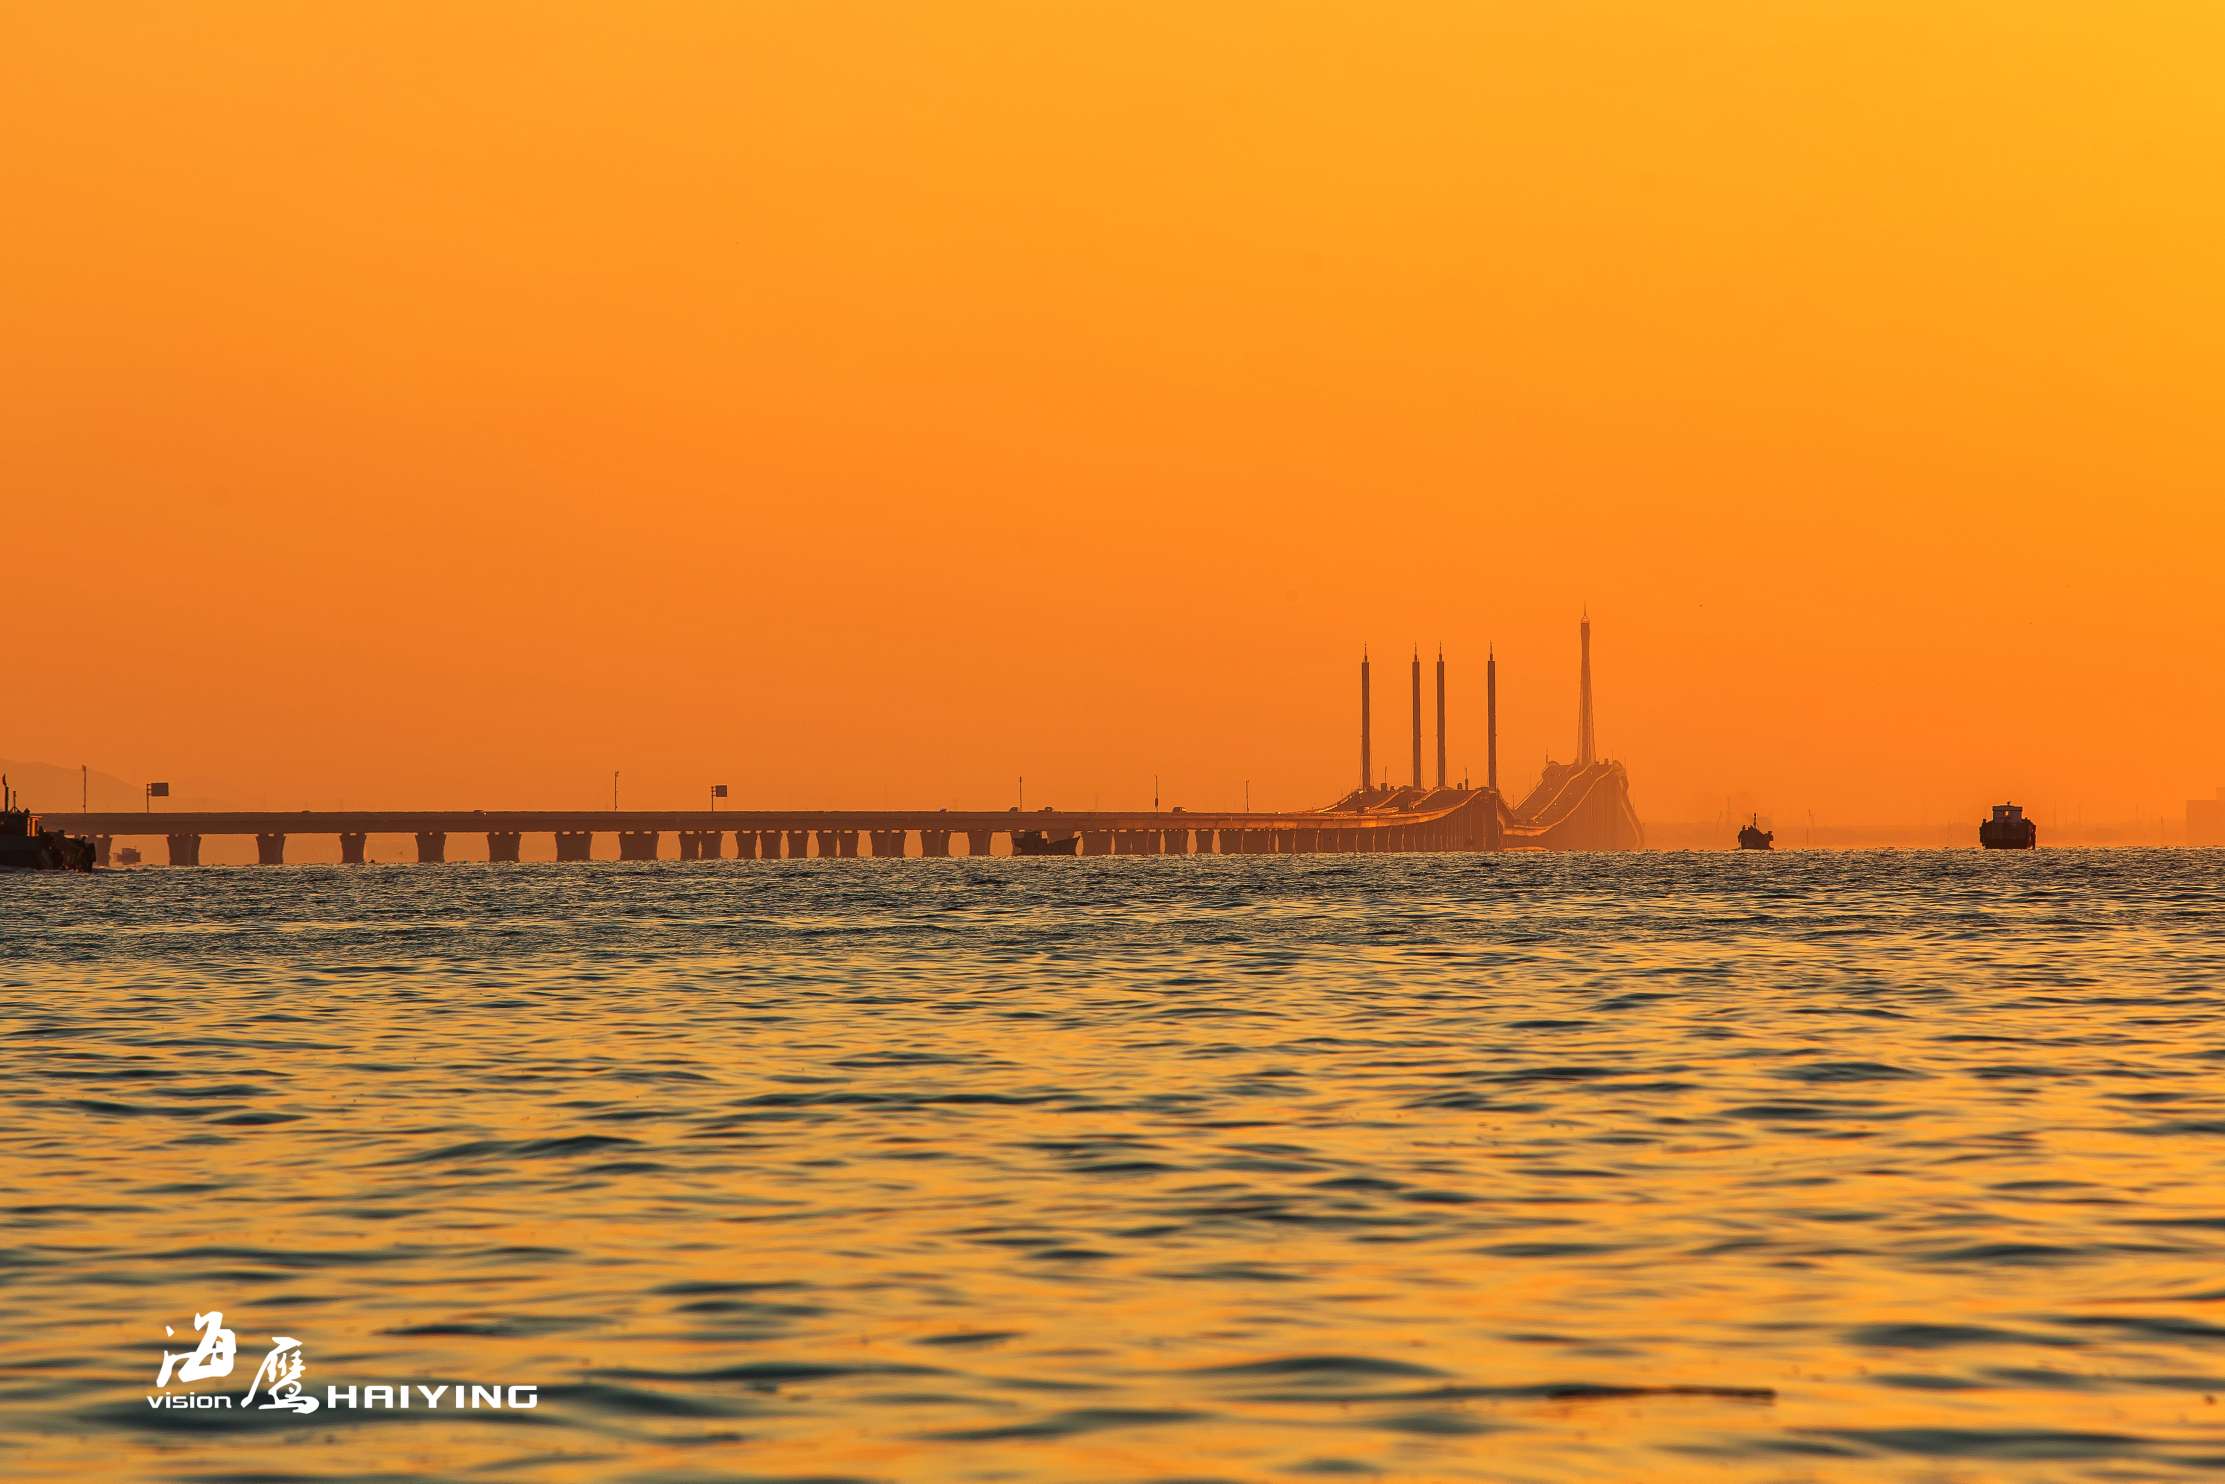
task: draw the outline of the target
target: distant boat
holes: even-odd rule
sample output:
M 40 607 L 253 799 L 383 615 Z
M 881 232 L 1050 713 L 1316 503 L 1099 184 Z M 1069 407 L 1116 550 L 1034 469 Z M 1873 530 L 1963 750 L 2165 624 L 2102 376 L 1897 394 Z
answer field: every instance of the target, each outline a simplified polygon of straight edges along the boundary
M 1080 843 L 1079 834 L 1069 834 L 1054 839 L 1041 830 L 1016 830 L 1011 834 L 1013 854 L 1019 856 L 1077 856 Z
M 1991 819 L 1981 823 L 1978 834 L 1983 849 L 2030 849 L 2036 847 L 2037 837 L 2036 823 L 2024 817 L 2021 807 L 2011 803 L 1993 805 Z
M 18 807 L 11 788 L 0 777 L 0 869 L 45 870 L 89 872 L 94 868 L 97 852 L 91 840 L 37 828 L 38 822 L 27 808 Z
M 1773 832 L 1761 830 L 1758 823 L 1758 813 L 1749 825 L 1741 828 L 1738 834 L 1738 849 L 1743 850 L 1769 850 L 1773 848 Z

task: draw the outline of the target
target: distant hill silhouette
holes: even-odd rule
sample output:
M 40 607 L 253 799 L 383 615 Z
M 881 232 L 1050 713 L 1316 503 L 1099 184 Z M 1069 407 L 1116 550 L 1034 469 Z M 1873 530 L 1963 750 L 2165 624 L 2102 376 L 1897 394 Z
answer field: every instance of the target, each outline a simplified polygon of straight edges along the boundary
M 74 812 L 80 808 L 81 782 L 79 767 L 12 758 L 0 759 L 0 773 L 4 773 L 15 790 L 32 810 L 48 812 Z M 144 808 L 143 784 L 129 782 L 98 770 L 91 771 L 85 799 L 93 811 Z

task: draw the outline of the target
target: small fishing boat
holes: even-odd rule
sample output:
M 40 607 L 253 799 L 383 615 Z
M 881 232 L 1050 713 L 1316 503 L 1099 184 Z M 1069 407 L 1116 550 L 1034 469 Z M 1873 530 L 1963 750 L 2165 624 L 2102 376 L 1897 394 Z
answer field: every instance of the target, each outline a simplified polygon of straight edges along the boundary
M 1991 818 L 1981 823 L 1978 834 L 1983 849 L 2030 849 L 2036 847 L 2036 823 L 2024 817 L 2021 807 L 2011 803 L 1993 805 Z
M 1054 838 L 1041 829 L 1013 831 L 1011 838 L 1013 854 L 1017 856 L 1073 856 L 1078 854 L 1080 839 L 1078 834 L 1069 833 Z
M 73 871 L 90 872 L 94 867 L 97 851 L 90 840 L 38 828 L 38 821 L 25 807 L 20 807 L 5 777 L 0 775 L 0 869 Z
M 1769 850 L 1773 848 L 1773 831 L 1763 831 L 1759 826 L 1757 812 L 1748 826 L 1742 827 L 1738 834 L 1738 849 L 1743 850 Z

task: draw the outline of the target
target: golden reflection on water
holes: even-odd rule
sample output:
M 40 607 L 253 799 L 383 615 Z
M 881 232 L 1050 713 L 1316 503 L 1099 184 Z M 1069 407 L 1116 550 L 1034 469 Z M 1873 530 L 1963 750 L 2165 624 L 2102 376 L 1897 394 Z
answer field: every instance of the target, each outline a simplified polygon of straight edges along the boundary
M 16 892 L 0 982 L 8 1328 L 0 1336 L 0 1471 L 11 1477 L 1143 1479 L 2194 1475 L 2225 1461 L 2221 975 L 2214 855 L 2049 852 L 2019 862 L 1940 856 L 830 863 L 147 873 Z M 240 1336 L 235 1374 L 188 1390 L 240 1393 L 274 1333 L 304 1341 L 310 1395 L 333 1383 L 538 1383 L 530 1413 L 174 1413 L 146 1407 L 164 1344 L 213 1307 Z

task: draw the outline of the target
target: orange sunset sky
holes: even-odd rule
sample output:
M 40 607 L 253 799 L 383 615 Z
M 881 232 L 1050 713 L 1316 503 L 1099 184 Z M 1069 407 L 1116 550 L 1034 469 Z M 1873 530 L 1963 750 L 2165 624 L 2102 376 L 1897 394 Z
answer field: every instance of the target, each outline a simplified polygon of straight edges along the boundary
M 1712 818 L 1731 797 L 1836 822 L 1946 820 L 2011 795 L 2060 817 L 2170 816 L 2225 781 L 2225 191 L 2225 6 L 2186 3 L 1493 3 L 215 4 L 9 4 L 0 83 L 0 499 L 7 549 L 4 756 L 175 780 L 181 795 L 267 805 L 595 806 L 622 768 L 628 806 L 691 806 L 724 780 L 738 805 L 1005 805 L 1024 771 L 1030 804 L 1170 805 L 1323 804 L 1352 782 L 1357 654 L 1377 653 L 1377 759 L 1404 767 L 1406 654 L 1448 648 L 1453 770 L 1483 771 L 1482 658 L 1498 645 L 1508 781 L 1574 749 L 1576 615 L 1593 613 L 1602 749 L 1626 760 L 1646 819 Z

